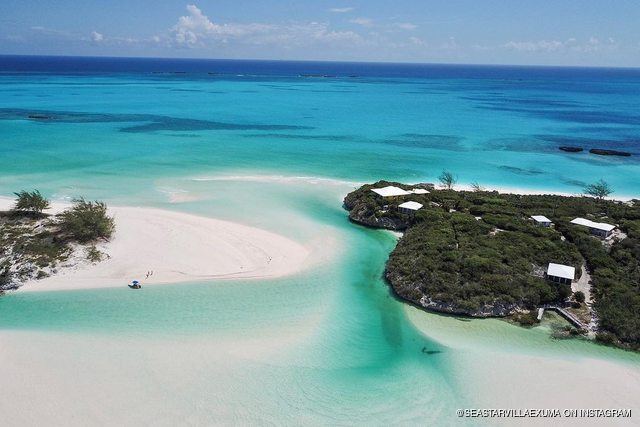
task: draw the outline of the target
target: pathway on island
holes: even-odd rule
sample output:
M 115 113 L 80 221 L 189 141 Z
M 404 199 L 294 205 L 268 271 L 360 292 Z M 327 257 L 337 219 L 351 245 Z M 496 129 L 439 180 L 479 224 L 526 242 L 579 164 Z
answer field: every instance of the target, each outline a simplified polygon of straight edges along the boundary
M 590 291 L 591 287 L 591 277 L 588 272 L 584 264 L 583 264 L 581 268 L 581 275 L 579 280 L 573 282 L 572 287 L 572 291 L 575 292 L 580 291 L 584 294 L 585 298 L 585 303 L 590 307 L 592 302 L 591 299 L 591 295 Z

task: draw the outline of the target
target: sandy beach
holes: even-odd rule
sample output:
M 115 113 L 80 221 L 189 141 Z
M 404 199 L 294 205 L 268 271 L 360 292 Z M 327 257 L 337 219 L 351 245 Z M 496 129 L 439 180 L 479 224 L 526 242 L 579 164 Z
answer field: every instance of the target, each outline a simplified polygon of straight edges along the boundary
M 139 280 L 143 286 L 164 283 L 191 282 L 203 280 L 224 279 L 270 278 L 288 275 L 302 269 L 307 261 L 308 249 L 302 245 L 272 232 L 227 221 L 171 211 L 151 208 L 110 206 L 109 211 L 116 221 L 116 232 L 110 241 L 96 244 L 99 249 L 110 257 L 96 265 L 80 259 L 81 251 L 67 263 L 73 265 L 60 268 L 58 272 L 50 277 L 25 283 L 19 291 L 42 291 L 114 287 L 121 287 L 134 280 Z M 56 214 L 71 205 L 57 201 L 47 213 Z M 8 198 L 0 198 L 0 210 L 9 210 L 15 201 Z M 153 273 L 147 277 L 148 271 Z

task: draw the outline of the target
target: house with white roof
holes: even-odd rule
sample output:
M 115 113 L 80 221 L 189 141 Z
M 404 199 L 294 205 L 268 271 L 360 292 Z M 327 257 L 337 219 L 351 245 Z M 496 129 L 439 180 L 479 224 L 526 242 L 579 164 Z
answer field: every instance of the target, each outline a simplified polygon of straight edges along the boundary
M 531 218 L 534 222 L 535 225 L 545 227 L 551 227 L 553 224 L 550 219 L 549 220 L 546 216 L 540 215 L 535 215 L 531 216 Z
M 412 193 L 415 194 L 420 195 L 427 194 L 431 193 L 427 190 L 422 188 L 419 188 L 411 190 Z
M 393 197 L 404 196 L 411 194 L 411 193 L 398 187 L 392 186 L 386 186 L 388 187 L 370 189 L 379 196 L 383 198 Z
M 407 214 L 413 214 L 423 207 L 423 205 L 417 202 L 413 201 L 408 201 L 398 205 L 398 210 L 400 213 Z
M 546 274 L 547 279 L 557 283 L 566 284 L 570 285 L 575 278 L 575 267 L 559 264 L 549 263 Z
M 588 228 L 590 233 L 599 237 L 604 238 L 608 238 L 616 227 L 617 226 L 605 223 L 600 223 L 596 222 L 583 218 L 576 218 L 570 222 L 573 224 L 583 226 Z

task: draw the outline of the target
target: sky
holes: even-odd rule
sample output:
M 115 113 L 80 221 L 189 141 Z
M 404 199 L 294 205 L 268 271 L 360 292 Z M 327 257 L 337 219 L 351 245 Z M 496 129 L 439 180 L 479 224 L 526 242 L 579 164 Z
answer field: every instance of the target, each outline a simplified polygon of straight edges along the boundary
M 488 64 L 598 66 L 640 67 L 640 0 L 296 0 L 0 0 L 0 54 L 167 57 L 241 59 L 315 60 Z

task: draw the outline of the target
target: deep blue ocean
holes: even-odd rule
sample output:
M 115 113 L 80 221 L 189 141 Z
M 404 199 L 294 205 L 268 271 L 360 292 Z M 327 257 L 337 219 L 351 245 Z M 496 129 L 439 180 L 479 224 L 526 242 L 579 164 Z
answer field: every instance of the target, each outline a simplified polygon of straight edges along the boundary
M 13 158 L 3 171 L 3 178 L 19 175 L 24 179 L 39 174 L 35 164 L 67 174 L 74 169 L 82 179 L 101 179 L 95 173 L 87 177 L 83 172 L 99 170 L 99 175 L 119 174 L 122 167 L 142 173 L 146 177 L 167 177 L 188 173 L 254 172 L 342 179 L 357 182 L 384 179 L 433 182 L 444 168 L 457 174 L 461 184 L 476 182 L 488 187 L 555 191 L 579 193 L 586 184 L 602 177 L 611 183 L 619 197 L 640 195 L 640 69 L 313 62 L 115 58 L 1 56 L 0 60 L 0 112 L 1 148 Z M 588 153 L 592 147 L 630 152 L 630 157 L 600 156 Z M 580 154 L 559 151 L 560 145 L 584 148 Z M 140 165 L 135 161 L 143 156 L 147 160 Z M 84 137 L 79 147 L 77 131 Z

